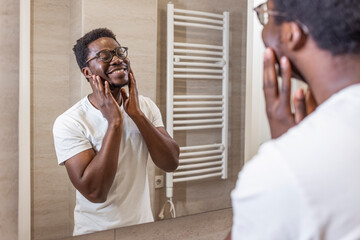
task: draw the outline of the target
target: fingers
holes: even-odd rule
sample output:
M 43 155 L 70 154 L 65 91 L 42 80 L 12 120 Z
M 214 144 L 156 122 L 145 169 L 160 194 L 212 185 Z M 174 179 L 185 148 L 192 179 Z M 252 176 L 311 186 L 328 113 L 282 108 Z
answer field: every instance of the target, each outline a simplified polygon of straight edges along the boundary
M 134 75 L 131 67 L 130 66 L 129 80 L 129 90 L 130 92 L 130 88 L 133 86 L 133 82 L 132 84 L 134 77 Z
M 294 94 L 294 105 L 295 113 L 294 115 L 295 119 L 295 123 L 298 124 L 300 122 L 307 116 L 305 99 L 304 92 L 302 88 L 298 89 L 297 89 Z
M 291 105 L 290 107 L 291 91 L 291 66 L 289 61 L 286 57 L 282 57 L 280 61 L 281 73 L 282 82 L 281 86 L 281 90 L 279 95 L 280 105 L 284 107 L 284 108 L 288 108 L 290 112 Z
M 132 91 L 133 88 L 135 83 L 134 84 L 135 80 L 134 82 L 134 77 L 132 72 L 130 72 L 129 75 L 129 91 Z
M 130 80 L 129 89 L 130 91 L 130 87 L 136 89 L 136 83 L 134 75 L 131 69 L 129 75 Z
M 101 77 L 94 75 L 92 75 L 92 81 L 90 81 L 93 92 L 97 95 L 99 96 L 97 97 L 101 97 L 105 94 L 101 94 L 103 93 L 103 89 L 100 83 L 99 82 L 99 78 Z
M 120 105 L 120 103 L 116 100 L 120 100 L 119 99 L 115 99 L 111 92 L 110 87 L 110 86 L 109 82 L 105 81 L 105 99 L 108 99 L 106 100 L 114 103 L 118 105 L 119 107 Z
M 110 94 L 112 97 L 110 89 L 109 84 L 106 80 L 105 83 L 105 95 L 108 96 Z
M 125 89 L 123 88 L 120 89 L 120 90 L 122 97 L 124 105 L 125 103 L 128 99 L 128 96 Z
M 94 92 L 98 91 L 97 90 L 96 84 L 95 75 L 92 75 L 90 80 L 89 78 L 89 80 L 90 84 L 93 91 Z
M 131 68 L 129 75 L 129 95 L 131 96 L 135 96 L 135 97 L 137 96 L 137 92 L 136 81 L 133 74 L 133 73 Z
M 128 114 L 130 117 L 134 117 L 140 114 L 141 112 L 140 107 L 139 109 L 138 95 L 137 91 L 135 78 L 133 73 L 132 69 L 130 69 L 129 78 L 129 97 L 126 93 L 125 89 L 122 88 L 121 91 L 123 101 L 124 99 L 123 105 L 125 110 Z
M 104 89 L 102 80 L 100 76 L 96 75 L 97 85 L 101 93 L 104 93 Z
M 278 88 L 277 75 L 275 65 L 276 63 L 274 53 L 270 48 L 267 48 L 265 52 L 264 59 L 263 83 L 263 88 L 266 104 L 268 106 L 275 102 L 277 100 L 278 96 Z
M 306 108 L 307 114 L 310 114 L 311 113 L 317 108 L 318 104 L 317 104 L 315 99 L 309 87 L 308 87 L 306 92 L 305 95 Z
M 111 92 L 109 84 L 107 81 L 103 81 L 105 82 L 103 86 L 103 82 L 100 76 L 96 75 L 92 75 L 92 79 L 90 81 L 91 86 L 94 93 L 100 98 L 104 97 L 105 96 L 109 96 L 109 93 L 111 96 Z

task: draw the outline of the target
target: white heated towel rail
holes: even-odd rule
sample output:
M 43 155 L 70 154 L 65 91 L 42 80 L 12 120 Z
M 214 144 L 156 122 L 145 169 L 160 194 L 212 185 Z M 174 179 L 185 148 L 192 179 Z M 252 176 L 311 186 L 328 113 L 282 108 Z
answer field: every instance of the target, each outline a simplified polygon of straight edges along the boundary
M 223 179 L 227 178 L 227 157 L 228 119 L 228 96 L 229 48 L 229 13 L 217 14 L 212 13 L 179 9 L 175 9 L 173 4 L 169 3 L 167 6 L 167 130 L 172 137 L 175 131 L 210 129 L 221 129 L 222 134 L 221 142 L 206 145 L 188 146 L 184 146 L 180 147 L 180 163 L 178 169 L 173 173 L 166 173 L 166 195 L 172 205 L 171 200 L 173 196 L 173 184 L 178 182 L 191 181 L 209 178 L 218 177 Z M 174 95 L 174 83 L 179 79 L 185 80 L 192 79 L 218 80 L 222 82 L 222 95 Z M 175 42 L 174 27 L 181 26 L 217 30 L 222 36 L 222 45 L 215 45 L 181 42 Z

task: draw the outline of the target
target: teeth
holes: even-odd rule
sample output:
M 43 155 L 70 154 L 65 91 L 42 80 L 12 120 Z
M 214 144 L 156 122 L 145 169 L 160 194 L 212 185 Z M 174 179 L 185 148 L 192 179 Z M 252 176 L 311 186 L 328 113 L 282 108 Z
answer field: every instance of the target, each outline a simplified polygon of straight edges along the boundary
M 117 70 L 112 73 L 119 73 L 125 70 Z

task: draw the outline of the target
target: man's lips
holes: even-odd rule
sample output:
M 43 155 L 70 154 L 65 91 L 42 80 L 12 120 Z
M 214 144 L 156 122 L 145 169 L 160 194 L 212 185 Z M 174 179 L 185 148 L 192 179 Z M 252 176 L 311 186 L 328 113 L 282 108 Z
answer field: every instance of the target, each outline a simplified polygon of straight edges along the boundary
M 114 70 L 108 73 L 111 74 L 116 73 L 114 74 L 118 73 L 122 73 L 126 71 L 126 69 L 116 69 L 118 70 Z
M 115 69 L 111 69 L 108 73 L 109 74 L 116 73 L 120 73 L 124 71 L 124 72 L 128 70 L 128 67 L 124 65 L 123 66 L 114 68 Z

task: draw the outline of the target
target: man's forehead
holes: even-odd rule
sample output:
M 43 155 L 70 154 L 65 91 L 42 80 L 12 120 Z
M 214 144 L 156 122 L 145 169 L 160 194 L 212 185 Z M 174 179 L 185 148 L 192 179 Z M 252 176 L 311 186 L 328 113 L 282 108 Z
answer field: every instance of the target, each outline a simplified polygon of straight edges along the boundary
M 96 40 L 92 42 L 88 45 L 89 51 L 98 51 L 104 49 L 111 49 L 111 50 L 117 47 L 119 47 L 119 45 L 113 38 L 105 37 L 101 37 L 103 38 L 96 39 Z

